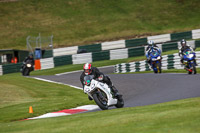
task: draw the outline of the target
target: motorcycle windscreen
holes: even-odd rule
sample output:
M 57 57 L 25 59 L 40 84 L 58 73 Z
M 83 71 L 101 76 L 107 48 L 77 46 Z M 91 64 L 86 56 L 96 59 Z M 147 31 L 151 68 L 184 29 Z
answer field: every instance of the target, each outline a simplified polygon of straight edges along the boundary
M 94 76 L 92 75 L 87 75 L 84 77 L 84 81 L 86 85 L 89 85 Z
M 152 56 L 150 57 L 155 57 L 159 56 L 159 53 L 157 51 L 153 51 L 150 55 Z

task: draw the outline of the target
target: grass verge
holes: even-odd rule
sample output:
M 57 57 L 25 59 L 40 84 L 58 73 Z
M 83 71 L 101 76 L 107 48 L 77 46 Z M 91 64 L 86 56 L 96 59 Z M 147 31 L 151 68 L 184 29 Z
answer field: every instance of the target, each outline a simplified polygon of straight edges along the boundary
M 93 102 L 88 101 L 87 97 L 82 91 L 72 88 L 68 86 L 51 83 L 44 82 L 37 80 L 20 76 L 13 74 L 8 74 L 10 75 L 1 76 L 0 79 L 0 85 L 1 83 L 0 90 L 0 122 L 5 122 L 23 119 L 26 118 L 40 115 L 48 112 L 57 111 L 62 109 L 66 109 L 76 107 L 82 105 L 90 104 Z M 29 106 L 32 106 L 33 108 L 34 113 L 29 115 L 28 110 L 29 112 Z
M 37 120 L 21 121 L 6 123 L 0 123 L 0 132 L 13 132 L 18 133 L 25 132 L 43 132 L 56 133 L 54 132 L 64 133 L 68 132 L 73 133 L 81 132 L 82 133 L 92 133 L 96 132 L 97 133 L 108 132 L 125 133 L 123 132 L 130 133 L 134 132 L 141 133 L 167 133 L 171 132 L 176 133 L 195 133 L 199 132 L 200 128 L 200 98 L 192 98 L 188 99 L 180 100 L 164 103 L 139 107 L 126 108 L 109 110 L 105 111 L 94 112 L 82 114 L 78 114 L 71 116 L 60 117 L 54 118 L 50 118 Z

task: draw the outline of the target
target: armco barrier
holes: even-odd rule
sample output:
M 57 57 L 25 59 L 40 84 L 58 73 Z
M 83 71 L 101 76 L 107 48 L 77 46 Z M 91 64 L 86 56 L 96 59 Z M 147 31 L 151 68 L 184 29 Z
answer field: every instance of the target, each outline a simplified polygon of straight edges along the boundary
M 72 55 L 72 60 L 73 64 L 77 64 L 90 63 L 92 62 L 92 53 L 84 53 L 82 54 L 78 54 Z
M 192 39 L 199 39 L 200 37 L 200 29 L 196 29 L 198 30 L 192 30 Z
M 147 37 L 148 42 L 149 40 L 153 40 L 155 43 L 166 42 L 171 41 L 170 34 L 162 34 L 164 35 L 151 36 Z
M 184 38 L 185 39 L 192 39 L 192 32 L 190 31 L 186 31 L 188 32 L 173 33 L 171 35 L 171 39 L 172 41 L 176 41 L 180 40 Z
M 82 50 L 87 50 L 87 52 L 97 52 L 101 51 L 101 44 L 92 44 L 90 45 L 78 46 L 78 50 L 84 49 Z
M 44 50 L 42 56 L 42 58 L 48 58 L 53 57 L 53 50 Z
M 137 38 L 139 39 L 135 39 L 127 40 L 125 41 L 127 49 L 129 47 L 134 47 L 141 46 L 147 43 L 147 38 Z
M 108 51 L 103 51 L 99 52 L 94 52 L 92 53 L 92 57 L 93 63 L 95 61 L 108 60 L 110 59 L 110 52 Z
M 6 64 L 2 65 L 3 73 L 4 74 L 12 73 L 19 72 L 20 72 L 20 71 L 22 64 L 23 63 L 18 63 L 16 64 Z
M 40 60 L 41 66 L 41 70 L 47 69 L 54 68 L 54 61 L 52 56 L 51 58 L 47 58 L 43 59 Z
M 195 30 L 183 32 L 168 34 L 164 34 L 152 36 L 150 36 L 143 38 L 139 38 L 126 40 L 122 40 L 116 41 L 106 42 L 95 44 L 80 46 L 69 47 L 54 49 L 53 51 L 54 57 L 57 56 L 68 55 L 77 54 L 77 51 L 81 49 L 85 49 L 88 52 L 99 52 L 103 50 L 108 50 L 115 49 L 126 48 L 142 46 L 146 44 L 148 40 L 153 40 L 157 43 L 161 43 L 173 41 L 179 41 L 182 39 L 200 39 L 200 29 L 195 29 Z
M 101 44 L 102 50 L 107 50 L 114 49 L 125 48 L 125 40 L 119 40 L 119 41 L 105 42 Z
M 128 51 L 128 57 L 142 56 L 145 55 L 144 52 L 145 54 L 144 50 L 145 52 L 145 47 L 138 47 L 136 48 L 129 48 Z
M 114 71 L 115 73 L 119 73 L 134 72 L 147 71 L 151 70 L 151 68 L 146 61 L 137 61 L 139 62 L 123 63 L 115 65 L 115 69 Z M 162 62 L 162 68 L 163 70 L 172 69 L 184 69 L 184 65 L 183 67 L 180 62 L 180 56 L 179 58 L 178 53 L 170 55 L 165 55 L 161 57 L 163 57 Z M 198 51 L 197 53 L 196 51 L 196 56 L 197 64 L 200 64 L 200 51 Z M 200 65 L 198 65 L 197 68 L 200 68 Z
M 110 50 L 110 60 L 121 59 L 129 58 L 128 57 L 128 49 L 126 48 L 124 49 L 122 49 Z
M 54 57 L 58 56 L 69 55 L 76 54 L 78 49 L 78 46 L 72 46 L 74 47 L 69 47 L 61 48 L 53 49 L 53 55 Z
M 57 67 L 55 66 L 60 66 L 65 65 L 72 64 L 72 55 L 63 55 L 65 56 L 60 56 L 54 57 L 54 66 Z
M 178 48 L 178 43 L 176 42 L 172 43 L 167 43 L 162 45 L 162 51 L 164 52 L 172 50 L 177 50 Z

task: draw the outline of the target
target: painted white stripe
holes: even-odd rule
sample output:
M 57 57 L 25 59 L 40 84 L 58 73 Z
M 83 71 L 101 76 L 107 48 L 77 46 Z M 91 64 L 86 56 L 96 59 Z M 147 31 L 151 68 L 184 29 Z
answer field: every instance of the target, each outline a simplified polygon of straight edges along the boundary
M 128 57 L 128 49 L 127 48 L 125 49 L 120 49 L 114 50 L 110 50 L 110 60 L 121 59 L 129 58 Z
M 167 41 L 171 41 L 171 39 L 170 34 L 164 34 L 160 35 L 152 36 L 147 37 L 148 41 L 151 40 L 152 40 L 156 43 L 167 42 Z
M 41 65 L 41 70 L 47 69 L 54 68 L 54 62 L 53 57 L 51 58 L 40 59 Z
M 43 81 L 53 83 L 65 85 L 78 89 L 82 90 L 82 88 L 68 84 L 63 83 L 49 80 L 36 77 L 30 77 L 32 78 Z
M 102 48 L 102 50 L 108 50 L 112 49 L 125 48 L 125 40 L 119 40 L 119 41 L 105 42 L 101 44 Z
M 49 113 L 41 115 L 41 116 L 30 118 L 28 118 L 29 120 L 34 119 L 48 118 L 53 117 L 57 117 L 62 116 L 73 115 L 69 113 L 59 112 L 52 112 L 54 113 Z M 83 112 L 87 112 L 88 111 L 100 109 L 97 105 L 82 105 L 84 106 L 75 107 L 77 108 L 71 108 L 74 110 L 78 109 L 76 110 L 80 109 L 87 110 L 85 111 L 81 111 Z M 66 110 L 68 110 L 67 108 Z M 71 110 L 70 108 L 69 110 Z M 78 113 L 80 113 L 79 111 Z
M 92 62 L 92 53 L 84 53 L 82 54 L 76 54 L 72 55 L 72 60 L 73 64 L 77 64 L 90 63 Z
M 75 109 L 79 109 L 92 110 L 101 109 L 96 105 L 86 105 L 82 106 L 74 108 Z
M 39 119 L 43 118 L 56 117 L 63 116 L 70 115 L 72 114 L 64 113 L 48 113 L 37 117 L 29 118 L 27 119 Z
M 61 48 L 53 49 L 53 53 L 54 57 L 59 56 L 68 55 L 77 54 L 78 46 L 72 46 L 74 47 L 69 47 Z
M 200 29 L 195 29 L 197 30 L 192 30 L 192 39 L 199 39 L 200 37 Z

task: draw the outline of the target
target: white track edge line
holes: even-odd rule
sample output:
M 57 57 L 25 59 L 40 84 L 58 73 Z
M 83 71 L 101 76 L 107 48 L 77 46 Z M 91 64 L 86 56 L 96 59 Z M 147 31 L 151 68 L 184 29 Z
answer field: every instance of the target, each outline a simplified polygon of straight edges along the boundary
M 36 77 L 32 77 L 32 78 L 43 81 L 53 83 L 65 85 L 78 89 L 83 90 L 82 88 L 72 85 L 59 82 L 54 81 L 41 78 Z

